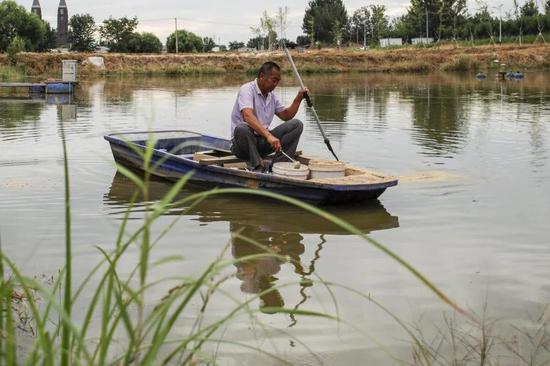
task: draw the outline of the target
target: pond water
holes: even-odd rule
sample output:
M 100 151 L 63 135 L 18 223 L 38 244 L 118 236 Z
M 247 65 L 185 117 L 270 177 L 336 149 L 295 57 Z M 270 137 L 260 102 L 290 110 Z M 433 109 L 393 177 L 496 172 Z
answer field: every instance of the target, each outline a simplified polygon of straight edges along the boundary
M 398 186 L 387 190 L 376 202 L 345 207 L 328 207 L 329 211 L 351 222 L 407 260 L 461 306 L 503 324 L 501 332 L 508 328 L 536 330 L 549 319 L 550 199 L 550 73 L 531 72 L 521 81 L 476 80 L 473 75 L 441 74 L 380 74 L 306 75 L 304 79 L 312 91 L 317 112 L 338 156 L 351 164 L 391 173 L 401 178 Z M 101 257 L 96 247 L 113 248 L 118 229 L 133 194 L 132 184 L 116 170 L 108 144 L 103 138 L 106 133 L 155 129 L 186 129 L 229 138 L 229 118 L 238 86 L 248 80 L 244 77 L 219 76 L 186 78 L 109 78 L 82 82 L 75 98 L 0 99 L 0 234 L 2 249 L 30 276 L 55 276 L 64 261 L 64 231 L 62 127 L 67 139 L 70 168 L 76 281 L 81 280 Z M 288 284 L 252 303 L 253 310 L 276 306 L 336 313 L 332 296 L 316 278 L 344 285 L 369 296 L 405 322 L 424 329 L 427 338 L 439 336 L 434 329 L 445 328 L 452 311 L 404 268 L 364 240 L 286 204 L 250 198 L 220 196 L 186 211 L 152 252 L 152 261 L 168 256 L 183 255 L 185 260 L 151 269 L 150 279 L 197 274 L 229 245 L 225 256 L 229 259 L 260 252 L 256 245 L 230 234 L 237 233 L 266 245 L 287 259 L 265 258 L 239 264 L 228 272 L 235 275 L 225 283 L 224 290 L 241 301 L 271 287 Z M 395 320 L 373 303 L 342 289 L 335 289 L 339 315 L 358 329 L 319 318 L 260 313 L 256 315 L 269 328 L 257 329 L 246 316 L 235 318 L 223 336 L 266 348 L 273 343 L 278 353 L 299 364 L 393 364 L 388 351 L 405 360 L 411 359 L 412 341 Z M 304 121 L 305 128 L 299 148 L 309 154 L 330 158 L 312 115 L 303 105 L 297 117 Z M 222 345 L 218 351 L 223 364 L 257 364 L 259 355 L 246 349 Z M 235 306 L 227 297 L 211 302 L 208 316 L 216 320 Z M 285 104 L 290 104 L 299 88 L 288 79 L 275 92 Z M 172 185 L 161 180 L 151 184 L 151 200 L 160 199 Z M 180 208 L 161 218 L 154 230 L 159 233 L 183 212 Z M 138 252 L 136 247 L 120 271 L 130 273 Z M 168 291 L 168 284 L 152 291 L 151 304 Z M 296 337 L 317 353 L 317 359 L 291 337 Z M 137 226 L 140 212 L 134 213 L 131 226 Z M 186 313 L 181 324 L 197 315 Z M 181 196 L 197 190 L 185 188 Z M 468 322 L 457 316 L 460 327 Z

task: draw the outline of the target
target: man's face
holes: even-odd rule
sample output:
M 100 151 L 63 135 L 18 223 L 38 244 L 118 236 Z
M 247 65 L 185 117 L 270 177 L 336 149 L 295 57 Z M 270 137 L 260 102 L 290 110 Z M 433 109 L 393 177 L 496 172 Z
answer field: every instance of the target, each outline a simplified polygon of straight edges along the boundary
M 258 79 L 258 84 L 263 93 L 268 93 L 274 90 L 277 86 L 281 79 L 281 71 L 274 68 L 271 71 L 268 75 L 266 75 L 262 73 Z

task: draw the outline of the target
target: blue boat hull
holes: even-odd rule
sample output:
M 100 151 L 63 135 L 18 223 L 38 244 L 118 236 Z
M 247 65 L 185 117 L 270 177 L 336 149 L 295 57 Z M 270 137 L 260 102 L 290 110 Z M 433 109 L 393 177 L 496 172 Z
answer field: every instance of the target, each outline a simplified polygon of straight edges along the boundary
M 275 193 L 300 199 L 316 204 L 339 204 L 364 201 L 378 198 L 388 187 L 397 185 L 397 180 L 378 183 L 359 185 L 312 184 L 307 181 L 301 181 L 279 177 L 269 174 L 255 173 L 199 164 L 191 159 L 168 153 L 166 150 L 183 140 L 174 141 L 174 139 L 161 139 L 156 142 L 151 165 L 158 164 L 152 174 L 173 181 L 177 180 L 187 173 L 192 172 L 191 182 L 205 188 L 218 187 L 237 187 L 257 189 L 265 189 Z M 110 143 L 113 156 L 117 163 L 135 170 L 143 170 L 143 158 L 133 150 L 130 145 L 138 146 L 144 148 L 145 144 L 143 140 L 133 141 L 129 138 L 131 134 L 114 135 L 104 136 Z M 194 138 L 203 146 L 214 148 L 229 149 L 230 141 L 203 135 Z M 117 137 L 123 135 L 125 139 Z M 164 131 L 168 133 L 176 131 Z

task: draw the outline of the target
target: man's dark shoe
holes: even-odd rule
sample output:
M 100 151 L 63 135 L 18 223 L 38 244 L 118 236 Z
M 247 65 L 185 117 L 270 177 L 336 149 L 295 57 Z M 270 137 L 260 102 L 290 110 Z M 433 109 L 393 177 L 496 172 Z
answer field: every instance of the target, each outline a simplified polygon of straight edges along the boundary
M 273 164 L 271 160 L 267 160 L 263 159 L 261 164 L 253 168 L 249 167 L 247 167 L 247 170 L 252 172 L 261 173 L 268 173 L 272 171 L 272 164 Z
M 264 173 L 267 173 L 272 171 L 273 161 L 268 159 L 264 159 L 263 161 L 262 159 L 262 164 L 264 169 Z

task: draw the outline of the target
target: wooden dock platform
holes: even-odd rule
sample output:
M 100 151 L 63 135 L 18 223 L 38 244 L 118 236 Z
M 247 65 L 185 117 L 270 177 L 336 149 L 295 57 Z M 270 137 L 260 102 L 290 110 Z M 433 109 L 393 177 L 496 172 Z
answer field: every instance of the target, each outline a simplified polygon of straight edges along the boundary
M 8 88 L 12 88 L 23 87 L 29 88 L 38 87 L 36 88 L 42 87 L 46 87 L 46 83 L 32 83 L 14 82 L 0 82 L 0 87 Z
M 26 88 L 29 94 L 73 94 L 75 86 L 79 83 L 75 82 L 67 82 L 59 80 L 48 80 L 41 83 L 12 82 L 0 82 L 0 88 L 9 89 Z

